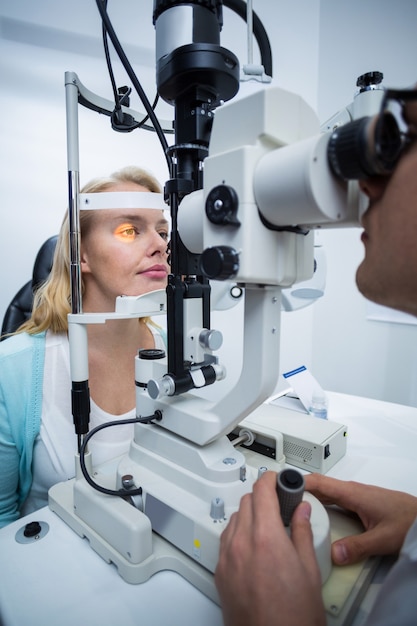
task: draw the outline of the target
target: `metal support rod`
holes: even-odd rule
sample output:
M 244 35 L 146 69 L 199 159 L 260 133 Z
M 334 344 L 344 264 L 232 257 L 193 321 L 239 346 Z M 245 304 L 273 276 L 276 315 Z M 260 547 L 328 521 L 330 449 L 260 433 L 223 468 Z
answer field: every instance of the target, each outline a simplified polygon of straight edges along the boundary
M 253 61 L 253 4 L 252 0 L 247 0 L 247 19 L 246 17 L 247 25 L 247 55 L 248 53 L 247 61 L 248 65 L 252 65 Z
M 69 227 L 70 273 L 71 313 L 82 313 L 82 299 L 81 280 L 80 257 L 80 230 L 79 207 L 79 167 L 78 112 L 78 88 L 72 72 L 65 72 L 66 106 L 67 146 L 68 180 L 68 205 Z

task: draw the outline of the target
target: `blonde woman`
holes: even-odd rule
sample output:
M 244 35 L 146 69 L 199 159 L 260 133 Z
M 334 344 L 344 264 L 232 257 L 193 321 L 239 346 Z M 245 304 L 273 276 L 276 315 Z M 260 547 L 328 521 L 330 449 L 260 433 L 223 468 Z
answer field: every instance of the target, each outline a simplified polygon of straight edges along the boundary
M 0 343 L 0 527 L 47 504 L 47 491 L 53 484 L 74 477 L 74 456 L 77 450 L 77 442 L 72 421 L 67 314 L 70 310 L 69 245 L 69 225 L 67 215 L 63 221 L 56 248 L 52 270 L 48 279 L 36 292 L 31 318 L 18 329 L 17 333 Z M 84 312 L 113 311 L 117 295 L 137 295 L 166 287 L 168 271 L 167 253 L 168 223 L 161 209 L 119 209 L 81 210 L 80 215 L 80 255 Z M 88 340 L 91 405 L 90 428 L 111 420 L 135 417 L 134 358 L 139 348 L 165 348 L 163 334 L 148 318 L 110 321 L 88 326 Z M 161 192 L 159 183 L 143 169 L 128 166 L 107 178 L 93 180 L 82 189 L 82 193 L 109 192 Z M 133 432 L 133 425 L 123 425 L 97 433 L 90 445 L 95 463 L 101 463 L 126 451 Z

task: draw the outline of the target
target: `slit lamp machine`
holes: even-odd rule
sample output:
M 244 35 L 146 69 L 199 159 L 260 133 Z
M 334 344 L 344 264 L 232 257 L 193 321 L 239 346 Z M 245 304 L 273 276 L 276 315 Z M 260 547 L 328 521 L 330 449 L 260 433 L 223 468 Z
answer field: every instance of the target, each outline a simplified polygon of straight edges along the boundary
M 140 584 L 161 569 L 174 569 L 211 598 L 218 601 L 213 581 L 221 534 L 241 498 L 265 469 L 283 470 L 282 436 L 273 421 L 281 409 L 267 402 L 276 387 L 279 365 L 282 290 L 309 279 L 314 275 L 314 229 L 359 225 L 362 200 L 356 180 L 379 160 L 372 152 L 363 163 L 368 131 L 356 125 L 378 112 L 383 94 L 382 77 L 377 71 L 360 77 L 358 93 L 352 103 L 321 128 L 315 113 L 300 96 L 268 84 L 272 70 L 269 41 L 249 2 L 155 0 L 153 18 L 156 35 L 156 82 L 159 96 L 174 107 L 174 126 L 159 122 L 150 103 L 143 97 L 146 114 L 130 109 L 124 88 L 113 103 L 87 90 L 74 72 L 65 72 L 66 90 L 72 309 L 68 319 L 74 424 L 79 446 L 75 479 L 54 486 L 49 493 L 50 506 L 107 561 L 115 564 L 121 576 L 130 583 Z M 114 312 L 83 313 L 81 292 L 79 212 L 96 202 L 101 209 L 126 205 L 170 209 L 172 228 L 170 247 L 171 272 L 166 290 L 135 297 L 118 296 Z M 115 318 L 162 315 L 167 319 L 167 351 L 140 351 L 135 361 L 137 417 L 130 449 L 124 456 L 101 468 L 95 466 L 88 448 L 89 403 L 87 326 Z M 79 194 L 78 115 L 79 104 L 110 117 L 115 130 L 127 131 L 143 126 L 157 131 L 171 173 L 163 194 Z M 211 328 L 211 285 L 234 285 L 244 299 L 243 361 L 239 380 L 219 399 L 209 392 L 228 374 L 216 354 L 222 342 L 222 331 Z M 254 31 L 261 51 L 262 66 L 249 63 L 243 69 L 243 78 L 258 80 L 258 89 L 246 96 L 236 98 L 241 78 L 238 57 L 220 45 L 223 4 L 247 18 L 250 40 Z M 329 514 L 320 503 L 307 493 L 303 495 L 312 502 L 312 529 L 324 585 L 331 575 Z M 103 1 L 96 1 L 105 28 L 137 92 L 143 91 L 118 41 Z M 275 448 L 275 455 L 263 456 L 262 448 Z M 339 457 L 344 454 L 345 441 L 339 444 Z M 354 162 L 357 172 L 346 171 Z M 203 397 L 193 391 L 204 388 Z M 170 146 L 165 138 L 174 136 Z

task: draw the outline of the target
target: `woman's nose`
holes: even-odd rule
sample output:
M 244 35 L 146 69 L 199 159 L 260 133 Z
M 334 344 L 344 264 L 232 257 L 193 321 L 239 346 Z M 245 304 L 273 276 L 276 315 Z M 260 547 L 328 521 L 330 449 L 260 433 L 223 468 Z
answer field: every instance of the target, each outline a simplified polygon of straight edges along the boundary
M 153 250 L 153 252 L 164 253 L 166 253 L 168 244 L 167 240 L 162 237 L 160 233 L 156 232 L 154 232 L 151 238 L 151 247 Z

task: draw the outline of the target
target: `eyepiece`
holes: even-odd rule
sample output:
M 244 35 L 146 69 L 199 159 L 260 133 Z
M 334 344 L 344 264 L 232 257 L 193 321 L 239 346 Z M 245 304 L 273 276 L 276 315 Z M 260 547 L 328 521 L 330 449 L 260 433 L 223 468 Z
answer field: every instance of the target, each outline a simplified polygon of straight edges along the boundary
M 340 178 L 347 180 L 356 180 L 368 178 L 377 175 L 389 175 L 394 168 L 401 150 L 401 134 L 394 116 L 387 111 L 377 117 L 362 117 L 336 129 L 331 135 L 328 145 L 328 160 L 333 173 Z
M 332 134 L 329 140 L 328 147 L 328 159 L 332 170 L 338 177 L 346 180 L 363 178 L 371 175 L 367 157 L 367 130 L 371 117 L 364 117 L 337 128 Z

